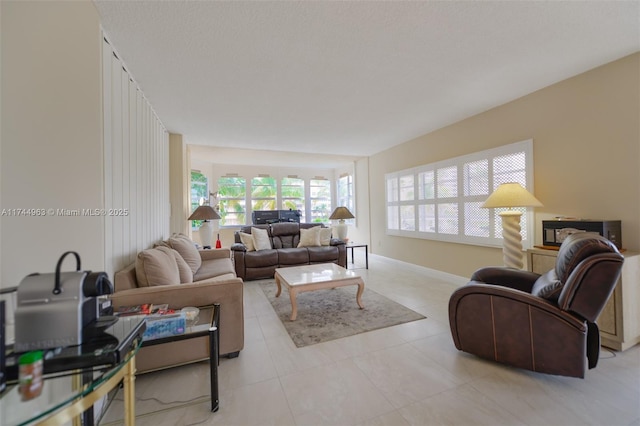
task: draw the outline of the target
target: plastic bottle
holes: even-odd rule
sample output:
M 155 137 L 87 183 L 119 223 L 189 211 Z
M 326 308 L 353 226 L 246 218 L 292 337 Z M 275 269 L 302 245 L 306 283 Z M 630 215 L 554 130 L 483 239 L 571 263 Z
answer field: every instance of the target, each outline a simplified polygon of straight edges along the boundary
M 43 370 L 43 351 L 32 351 L 24 354 L 19 357 L 19 390 L 21 394 L 21 400 L 26 401 L 32 399 L 40 395 L 42 390 L 43 384 L 42 378 Z

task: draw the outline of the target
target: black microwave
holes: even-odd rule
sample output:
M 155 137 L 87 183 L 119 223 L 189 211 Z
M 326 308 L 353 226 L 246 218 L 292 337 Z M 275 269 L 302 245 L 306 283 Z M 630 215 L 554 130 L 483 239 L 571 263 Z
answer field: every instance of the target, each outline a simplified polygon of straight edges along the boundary
M 560 246 L 567 236 L 579 232 L 589 232 L 596 233 L 606 238 L 616 245 L 618 249 L 622 249 L 621 220 L 563 220 L 556 220 L 542 221 L 543 235 L 543 245 L 548 246 Z

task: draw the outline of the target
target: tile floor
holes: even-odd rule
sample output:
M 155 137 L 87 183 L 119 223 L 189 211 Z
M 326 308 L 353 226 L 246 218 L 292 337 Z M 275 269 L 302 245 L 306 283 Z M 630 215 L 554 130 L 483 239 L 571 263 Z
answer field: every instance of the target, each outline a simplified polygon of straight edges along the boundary
M 598 367 L 588 372 L 585 379 L 563 378 L 514 369 L 482 360 L 456 350 L 450 336 L 447 313 L 448 298 L 458 284 L 426 269 L 370 255 L 370 269 L 359 269 L 368 287 L 424 315 L 427 319 L 298 349 L 294 346 L 261 290 L 250 281 L 245 283 L 245 348 L 237 359 L 222 359 L 220 365 L 220 410 L 216 413 L 209 412 L 207 363 L 201 363 L 138 376 L 136 382 L 136 411 L 138 425 L 502 425 L 640 425 L 640 345 L 619 354 L 603 349 Z M 102 420 L 101 425 L 121 424 L 122 402 L 119 393 Z M 356 266 L 365 262 L 356 255 Z

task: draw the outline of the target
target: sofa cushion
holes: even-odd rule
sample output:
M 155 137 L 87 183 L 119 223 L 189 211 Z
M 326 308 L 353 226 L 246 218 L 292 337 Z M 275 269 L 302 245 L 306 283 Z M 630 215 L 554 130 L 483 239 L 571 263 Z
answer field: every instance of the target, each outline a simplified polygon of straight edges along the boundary
M 558 278 L 554 268 L 538 278 L 532 287 L 531 294 L 552 301 L 557 302 L 560 294 L 562 292 L 563 284 Z
M 202 262 L 199 252 L 195 245 L 192 241 L 187 238 L 180 236 L 172 237 L 168 240 L 168 244 L 181 255 L 186 262 L 189 266 L 193 274 L 195 274 L 201 266 Z
M 325 247 L 324 245 L 319 247 L 311 247 L 307 248 L 310 263 L 324 263 L 335 262 L 338 258 L 338 248 L 334 246 Z
M 320 245 L 323 246 L 329 246 L 331 241 L 332 232 L 332 228 L 326 228 L 322 227 L 319 231 L 320 237 Z
M 253 236 L 253 240 L 254 246 L 256 251 L 264 250 L 268 250 L 272 249 L 267 229 L 253 228 L 252 227 L 251 234 Z
M 204 280 L 209 279 L 214 277 L 231 273 L 235 275 L 235 270 L 232 262 L 230 258 L 221 258 L 219 259 L 214 259 L 203 262 L 202 266 L 194 276 L 194 281 L 198 282 Z
M 137 256 L 136 263 L 136 277 L 139 287 L 167 285 L 180 283 L 180 273 L 176 262 L 175 257 L 169 247 L 158 247 L 141 251 Z
M 180 279 L 179 283 L 192 283 L 194 277 L 193 273 L 191 269 L 184 259 L 180 254 L 180 253 L 173 249 L 170 250 L 174 256 L 179 272 Z
M 240 231 L 239 235 L 241 242 L 246 246 L 246 250 L 249 251 L 255 251 L 255 248 L 252 234 L 241 232 Z
M 303 248 L 288 248 L 284 249 L 278 249 L 278 264 L 282 266 L 285 265 L 292 265 L 309 264 L 309 257 L 308 250 Z
M 246 268 L 258 268 L 271 266 L 278 265 L 278 250 L 264 250 L 262 251 L 246 252 L 244 256 L 244 263 Z
M 320 229 L 322 229 L 319 226 L 308 229 L 300 229 L 300 240 L 297 246 L 298 248 L 305 247 L 316 247 L 320 246 Z

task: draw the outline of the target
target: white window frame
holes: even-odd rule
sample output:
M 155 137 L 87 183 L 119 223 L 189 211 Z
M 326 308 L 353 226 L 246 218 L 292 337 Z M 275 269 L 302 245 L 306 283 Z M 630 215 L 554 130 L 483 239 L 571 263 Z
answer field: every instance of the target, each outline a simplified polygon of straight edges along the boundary
M 336 181 L 336 207 L 341 206 L 347 207 L 352 214 L 356 217 L 354 188 L 354 176 L 350 173 L 341 174 Z M 344 222 L 350 225 L 355 225 L 355 219 L 348 219 Z M 343 192 L 341 189 L 343 186 L 347 188 Z M 347 195 L 340 196 L 345 193 Z
M 519 182 L 534 194 L 533 181 L 533 140 L 529 139 L 495 148 L 391 173 L 385 174 L 386 234 L 390 235 L 485 246 L 502 247 L 503 242 L 500 216 L 497 214 L 504 209 L 488 209 L 489 221 L 489 236 L 485 237 L 481 236 L 465 235 L 465 203 L 482 203 L 505 180 L 495 179 L 492 166 L 492 159 L 506 155 L 524 152 L 525 158 L 524 175 L 526 182 Z M 427 232 L 419 230 L 419 209 L 426 204 L 419 193 L 418 177 L 423 173 L 434 172 L 454 166 L 457 170 L 457 185 L 458 191 L 455 196 L 436 196 L 429 205 L 435 205 L 435 231 Z M 488 193 L 464 196 L 464 165 L 482 160 L 489 160 Z M 533 210 L 522 208 L 523 214 L 521 220 L 524 249 L 531 248 L 534 241 Z M 438 207 L 449 207 L 451 212 L 457 204 L 457 233 L 450 233 L 452 228 L 438 217 Z M 410 182 L 413 177 L 413 193 L 411 193 Z M 448 216 L 448 220 L 455 220 L 455 217 Z M 413 229 L 401 229 L 410 227 L 413 221 Z M 401 182 L 407 183 L 403 189 Z M 401 221 L 403 212 L 405 220 Z

